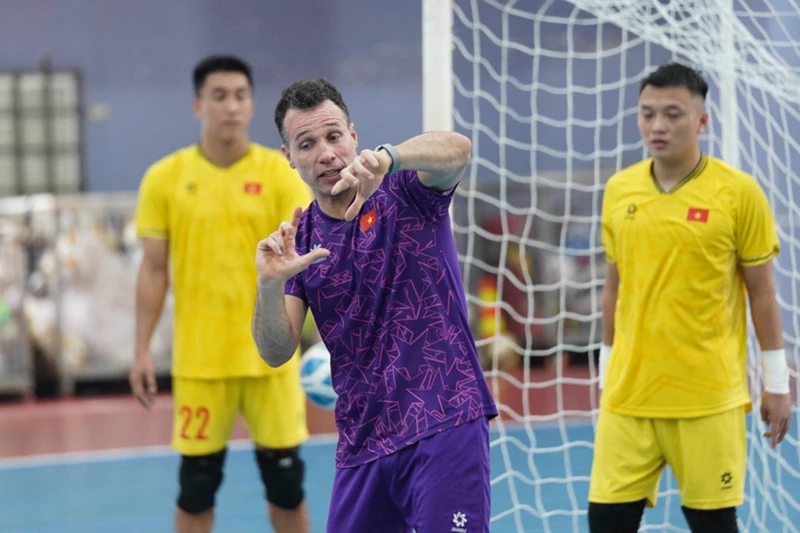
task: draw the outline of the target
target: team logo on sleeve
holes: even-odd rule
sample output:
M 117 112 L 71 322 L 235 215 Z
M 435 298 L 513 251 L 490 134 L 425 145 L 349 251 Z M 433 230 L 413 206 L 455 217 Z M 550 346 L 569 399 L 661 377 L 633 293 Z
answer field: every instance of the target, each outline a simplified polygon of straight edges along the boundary
M 704 223 L 708 222 L 709 213 L 709 209 L 697 208 L 688 208 L 687 219 L 688 221 Z

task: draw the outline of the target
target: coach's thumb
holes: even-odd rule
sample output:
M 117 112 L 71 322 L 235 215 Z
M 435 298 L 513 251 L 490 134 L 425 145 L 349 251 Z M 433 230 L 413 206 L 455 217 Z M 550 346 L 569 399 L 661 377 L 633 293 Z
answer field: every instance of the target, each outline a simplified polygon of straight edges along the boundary
M 291 225 L 296 229 L 299 225 L 303 211 L 303 207 L 298 206 L 294 209 L 291 221 Z
M 303 269 L 307 268 L 313 263 L 329 256 L 330 256 L 330 251 L 325 248 L 321 247 L 315 249 L 303 256 Z

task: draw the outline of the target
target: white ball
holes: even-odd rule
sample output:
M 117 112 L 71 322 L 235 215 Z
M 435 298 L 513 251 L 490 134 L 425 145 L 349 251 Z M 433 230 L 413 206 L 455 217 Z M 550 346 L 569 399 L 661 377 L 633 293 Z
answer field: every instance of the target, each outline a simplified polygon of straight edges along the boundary
M 324 343 L 319 343 L 312 346 L 303 353 L 301 363 L 301 384 L 308 398 L 315 404 L 323 408 L 330 410 L 334 408 L 337 399 L 337 395 L 333 388 L 332 383 L 330 361 L 330 354 Z

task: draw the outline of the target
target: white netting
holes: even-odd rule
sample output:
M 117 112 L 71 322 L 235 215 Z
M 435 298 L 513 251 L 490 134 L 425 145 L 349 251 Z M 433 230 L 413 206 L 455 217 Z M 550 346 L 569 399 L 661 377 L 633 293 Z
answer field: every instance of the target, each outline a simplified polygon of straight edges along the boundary
M 605 182 L 612 173 L 647 156 L 637 132 L 636 105 L 641 78 L 667 60 L 676 59 L 699 67 L 711 85 L 708 101 L 711 122 L 702 144 L 707 153 L 727 160 L 756 176 L 766 191 L 778 219 L 783 251 L 776 262 L 777 285 L 795 390 L 797 385 L 800 291 L 798 237 L 800 214 L 794 195 L 800 195 L 800 6 L 796 1 L 670 0 L 453 0 L 453 46 L 454 128 L 472 137 L 474 158 L 453 205 L 454 226 L 476 332 L 503 415 L 493 446 L 493 532 L 588 532 L 585 515 L 597 399 L 595 358 L 600 340 L 600 297 L 605 272 L 599 237 L 600 206 Z M 800 532 L 800 452 L 798 448 L 798 419 L 777 453 L 760 436 L 765 426 L 753 416 L 749 421 L 749 462 L 745 504 L 739 510 L 741 531 Z M 673 477 L 664 475 L 658 509 L 646 511 L 643 531 L 687 531 Z M 759 412 L 760 366 L 752 356 L 754 412 Z

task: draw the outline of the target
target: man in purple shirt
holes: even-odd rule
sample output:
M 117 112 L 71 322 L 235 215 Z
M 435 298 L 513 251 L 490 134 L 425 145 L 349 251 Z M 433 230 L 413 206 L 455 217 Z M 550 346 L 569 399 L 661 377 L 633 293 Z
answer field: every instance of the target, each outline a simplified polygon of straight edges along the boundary
M 299 81 L 284 90 L 275 112 L 275 121 L 282 138 L 284 155 L 314 192 L 315 199 L 304 213 L 297 207 L 292 220 L 259 244 L 256 257 L 259 291 L 253 322 L 253 335 L 262 358 L 273 367 L 286 363 L 297 348 L 305 315 L 309 307 L 331 356 L 332 381 L 338 396 L 335 412 L 339 438 L 327 533 L 416 532 L 488 533 L 490 517 L 489 420 L 498 413 L 482 371 L 468 323 L 466 303 L 448 211 L 452 195 L 470 159 L 471 143 L 466 137 L 450 131 L 421 134 L 398 145 L 357 152 L 357 135 L 339 91 L 325 79 Z

